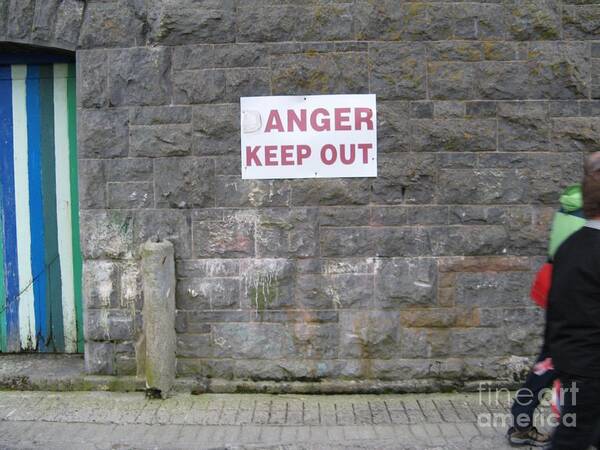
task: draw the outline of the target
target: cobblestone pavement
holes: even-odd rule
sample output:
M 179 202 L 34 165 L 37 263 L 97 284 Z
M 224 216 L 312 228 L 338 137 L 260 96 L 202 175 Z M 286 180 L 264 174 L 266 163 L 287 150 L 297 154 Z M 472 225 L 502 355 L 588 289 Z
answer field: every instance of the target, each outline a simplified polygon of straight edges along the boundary
M 142 393 L 68 392 L 64 393 L 0 391 L 0 448 L 89 449 L 142 449 L 157 448 L 174 449 L 259 448 L 280 449 L 335 449 L 358 448 L 395 449 L 508 449 L 504 436 L 506 429 L 501 423 L 505 416 L 510 396 L 509 392 L 503 392 L 497 402 L 495 396 L 475 394 L 389 395 L 322 396 L 233 394 L 210 394 L 197 396 L 179 394 L 167 400 L 147 400 Z M 547 416 L 544 409 L 538 419 Z

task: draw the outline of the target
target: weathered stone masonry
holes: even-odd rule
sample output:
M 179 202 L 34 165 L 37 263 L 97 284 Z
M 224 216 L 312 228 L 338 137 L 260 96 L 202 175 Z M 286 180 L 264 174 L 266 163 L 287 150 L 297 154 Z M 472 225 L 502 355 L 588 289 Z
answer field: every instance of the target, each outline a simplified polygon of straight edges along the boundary
M 177 287 L 177 371 L 180 376 L 289 380 L 372 379 L 406 381 L 408 387 L 454 385 L 481 379 L 511 379 L 520 369 L 523 358 L 536 354 L 543 316 L 527 299 L 532 273 L 543 259 L 549 222 L 560 190 L 580 177 L 583 154 L 600 147 L 600 63 L 600 4 L 593 0 L 491 0 L 476 2 L 265 0 L 141 0 L 117 1 L 1 0 L 0 5 L 0 40 L 77 50 L 78 71 L 81 237 L 85 261 L 86 361 L 91 373 L 135 374 L 135 342 L 141 329 L 140 244 L 152 237 L 166 238 L 175 243 Z M 239 96 L 313 93 L 375 93 L 379 104 L 379 178 L 372 179 L 241 181 L 239 154 Z

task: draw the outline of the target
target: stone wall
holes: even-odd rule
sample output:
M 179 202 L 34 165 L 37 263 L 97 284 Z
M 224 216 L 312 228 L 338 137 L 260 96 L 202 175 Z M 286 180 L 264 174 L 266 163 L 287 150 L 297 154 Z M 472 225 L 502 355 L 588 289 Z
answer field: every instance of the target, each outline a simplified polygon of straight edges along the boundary
M 135 371 L 134 343 L 140 328 L 139 244 L 155 236 L 172 240 L 176 250 L 178 375 L 310 381 L 323 378 L 396 380 L 433 385 L 519 376 L 523 360 L 537 352 L 543 316 L 527 298 L 532 273 L 543 260 L 549 224 L 560 190 L 579 179 L 584 153 L 600 148 L 600 5 L 594 0 L 489 0 L 473 2 L 290 0 L 141 0 L 117 1 L 1 0 L 0 40 L 76 49 L 78 66 L 81 238 L 85 261 L 86 358 L 90 372 L 124 375 Z M 239 153 L 239 96 L 329 93 L 372 93 L 378 96 L 379 176 L 375 179 L 241 181 Z

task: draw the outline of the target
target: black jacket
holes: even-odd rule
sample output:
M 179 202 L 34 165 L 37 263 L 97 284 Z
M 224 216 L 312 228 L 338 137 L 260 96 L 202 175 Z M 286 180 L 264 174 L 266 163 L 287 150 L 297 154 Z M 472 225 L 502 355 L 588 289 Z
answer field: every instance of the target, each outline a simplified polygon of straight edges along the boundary
M 600 230 L 586 226 L 572 235 L 558 248 L 554 260 L 553 274 L 547 313 L 546 341 L 556 369 L 567 374 L 600 379 Z

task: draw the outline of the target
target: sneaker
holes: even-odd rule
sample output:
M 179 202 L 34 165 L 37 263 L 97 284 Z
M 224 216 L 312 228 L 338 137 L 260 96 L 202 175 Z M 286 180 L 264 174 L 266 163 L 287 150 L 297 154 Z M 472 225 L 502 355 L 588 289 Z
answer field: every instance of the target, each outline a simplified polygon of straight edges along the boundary
M 512 426 L 508 431 L 507 436 L 509 443 L 513 446 L 523 446 L 527 445 L 537 447 L 549 447 L 551 440 L 551 434 L 539 432 L 536 427 L 532 427 L 526 430 L 518 430 Z

